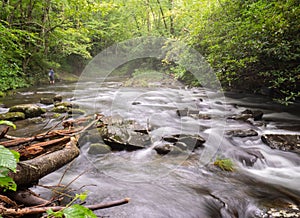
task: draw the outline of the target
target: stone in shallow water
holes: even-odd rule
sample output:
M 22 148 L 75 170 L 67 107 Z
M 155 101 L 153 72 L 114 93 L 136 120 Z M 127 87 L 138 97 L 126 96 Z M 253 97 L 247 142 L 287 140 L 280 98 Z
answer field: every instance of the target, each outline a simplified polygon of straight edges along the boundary
M 240 113 L 243 114 L 248 114 L 252 116 L 252 117 L 255 121 L 260 120 L 262 119 L 263 115 L 263 111 L 259 110 L 251 110 L 247 109 L 244 111 Z
M 231 130 L 226 132 L 228 136 L 229 135 L 235 137 L 248 137 L 257 136 L 258 134 L 255 130 L 251 129 L 246 129 L 248 130 Z
M 197 110 L 185 108 L 186 109 L 180 109 L 176 110 L 176 112 L 179 117 L 190 116 L 195 116 L 199 114 L 199 110 Z
M 273 149 L 283 150 L 284 151 L 288 151 L 300 154 L 300 135 L 276 134 L 266 134 L 261 137 L 262 141 L 266 144 Z
M 205 139 L 198 135 L 176 134 L 178 135 L 174 135 L 168 136 L 163 137 L 163 140 L 167 142 L 174 143 L 174 145 L 180 145 L 176 147 L 178 147 L 182 149 L 183 143 L 185 146 L 186 144 L 185 149 L 192 151 L 199 147 L 202 147 L 205 142 Z
M 9 110 L 9 112 L 20 112 L 24 113 L 26 118 L 28 118 L 37 117 L 46 112 L 46 111 L 37 105 L 33 104 L 20 104 L 22 105 L 18 105 L 12 106 Z
M 175 134 L 177 135 L 167 136 L 163 137 L 163 140 L 174 143 L 180 141 L 180 142 L 196 144 L 199 146 L 201 146 L 204 142 L 205 144 L 205 139 L 198 135 L 194 135 L 180 134 Z
M 81 109 L 75 108 L 70 110 L 69 109 L 68 114 L 73 114 L 84 115 L 85 113 L 85 111 Z
M 174 155 L 185 154 L 185 152 L 181 149 L 178 147 L 171 144 L 159 144 L 154 147 L 154 149 L 158 154 L 162 155 L 171 154 L 169 155 Z
M 0 120 L 5 120 L 14 121 L 21 120 L 25 119 L 25 114 L 22 112 L 6 112 L 8 113 L 0 114 Z
M 54 96 L 53 99 L 54 102 L 61 102 L 62 100 L 62 96 L 58 94 Z
M 49 105 L 53 104 L 53 99 L 49 98 L 41 98 L 40 101 L 41 104 Z
M 66 107 L 61 105 L 62 106 L 57 106 L 52 109 L 51 111 L 57 113 L 65 113 L 69 111 L 70 110 Z
M 111 148 L 108 145 L 99 143 L 95 143 L 91 144 L 89 149 L 88 152 L 90 154 L 96 155 L 99 154 L 106 154 L 111 152 Z
M 55 107 L 63 106 L 69 108 L 79 108 L 79 105 L 71 102 L 57 102 L 59 103 L 55 103 Z

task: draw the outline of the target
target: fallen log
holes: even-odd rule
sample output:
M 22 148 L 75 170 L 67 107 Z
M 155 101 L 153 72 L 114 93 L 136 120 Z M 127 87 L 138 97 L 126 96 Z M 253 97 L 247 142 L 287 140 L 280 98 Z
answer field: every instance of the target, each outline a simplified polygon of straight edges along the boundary
M 83 127 L 80 127 L 80 128 L 69 130 L 54 130 L 48 133 L 44 133 L 31 137 L 27 137 L 23 138 L 15 137 L 11 138 L 11 136 L 8 137 L 12 139 L 13 140 L 10 140 L 2 142 L 0 143 L 5 147 L 11 147 L 18 146 L 23 144 L 28 143 L 35 141 L 41 141 L 46 139 L 50 139 L 59 136 L 63 136 L 67 135 L 71 136 L 72 135 L 76 135 L 76 133 L 82 131 Z M 8 135 L 4 136 L 7 137 L 7 136 Z
M 28 189 L 24 189 L 26 190 L 18 190 L 15 192 L 10 192 L 6 193 L 8 197 L 15 200 L 13 201 L 15 201 L 22 204 L 23 205 L 28 206 L 32 206 L 43 205 L 45 206 L 50 204 L 51 202 L 40 197 L 30 190 Z
M 30 207 L 19 209 L 11 209 L 5 208 L 0 206 L 0 214 L 6 216 L 20 216 L 37 214 L 41 214 L 46 212 L 46 211 L 51 209 L 54 212 L 62 210 L 66 208 L 66 207 L 59 206 L 47 207 L 40 207 L 34 208 Z M 110 202 L 97 204 L 93 205 L 86 205 L 85 207 L 91 210 L 96 210 L 103 209 L 111 207 L 118 206 L 128 203 L 130 200 L 129 198 L 125 198 L 123 199 Z
M 21 159 L 25 159 L 23 158 L 29 159 L 39 155 L 43 153 L 45 149 L 43 148 L 46 147 L 53 146 L 62 145 L 70 141 L 70 137 L 66 136 L 66 137 L 55 139 L 48 141 L 38 143 L 27 146 L 22 147 L 16 150 L 17 151 L 20 153 Z M 55 150 L 55 148 L 52 148 L 52 150 Z
M 41 178 L 54 171 L 55 171 L 71 161 L 79 155 L 79 150 L 77 146 L 78 137 L 71 137 L 69 142 L 65 146 L 62 150 L 55 151 L 46 155 L 39 156 L 33 159 L 20 162 L 17 167 L 17 173 L 10 173 L 9 177 L 10 175 L 19 187 L 27 187 L 31 186 L 37 182 Z

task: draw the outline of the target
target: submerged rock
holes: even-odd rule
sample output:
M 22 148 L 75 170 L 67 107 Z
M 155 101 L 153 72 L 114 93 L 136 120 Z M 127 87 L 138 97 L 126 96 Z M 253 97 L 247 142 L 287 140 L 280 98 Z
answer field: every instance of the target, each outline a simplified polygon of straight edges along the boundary
M 239 115 L 234 115 L 230 117 L 227 118 L 230 119 L 237 120 L 246 121 L 250 118 L 252 118 L 252 115 L 250 114 L 237 114 Z
M 231 130 L 226 132 L 228 136 L 229 135 L 235 137 L 247 137 L 258 136 L 258 134 L 255 130 L 251 129 L 246 129 L 248 130 Z
M 6 112 L 8 113 L 0 114 L 0 120 L 7 120 L 11 121 L 24 120 L 25 118 L 25 114 L 22 112 Z
M 64 106 L 58 106 L 54 107 L 51 111 L 55 113 L 66 113 L 70 110 L 66 107 Z
M 264 113 L 260 110 L 252 110 L 254 111 L 248 109 L 244 110 L 241 114 L 234 115 L 230 117 L 227 118 L 230 119 L 246 121 L 251 118 L 255 121 L 262 120 L 263 114 Z
M 173 154 L 177 154 L 182 153 L 191 152 L 200 147 L 204 147 L 205 139 L 198 135 L 197 135 L 175 134 L 177 135 L 166 136 L 162 137 L 163 141 L 167 142 L 172 143 L 169 147 L 170 151 L 168 152 L 172 152 Z M 163 154 L 167 151 L 168 151 L 168 146 L 166 145 L 162 145 L 164 146 L 157 146 L 154 148 L 157 152 L 159 154 Z
M 156 145 L 154 148 L 154 149 L 158 154 L 165 155 L 169 153 L 170 152 L 171 152 L 173 145 L 169 144 L 162 144 L 160 145 Z
M 81 109 L 75 108 L 70 110 L 69 109 L 68 114 L 73 114 L 84 115 L 85 113 L 85 111 Z
M 37 105 L 33 104 L 20 104 L 22 105 L 18 105 L 12 106 L 9 110 L 9 112 L 20 112 L 24 113 L 26 118 L 28 118 L 37 117 L 46 112 L 46 111 L 47 110 L 43 109 Z
M 159 144 L 154 147 L 154 149 L 157 153 L 161 155 L 165 155 L 167 154 L 172 155 L 185 154 L 185 152 L 178 147 L 171 144 Z
M 199 115 L 199 110 L 190 109 L 186 108 L 182 109 L 180 109 L 176 110 L 176 112 L 179 117 L 188 116 L 194 116 Z
M 284 151 L 288 151 L 300 154 L 300 135 L 292 135 L 274 134 L 266 134 L 261 137 L 262 141 L 266 144 L 273 149 L 276 149 Z
M 55 107 L 64 106 L 62 107 L 71 108 L 79 108 L 79 105 L 76 104 L 71 102 L 57 102 L 59 103 L 55 103 Z
M 163 137 L 163 139 L 164 141 L 172 143 L 177 147 L 181 148 L 179 149 L 184 149 L 192 151 L 199 147 L 202 147 L 205 142 L 205 139 L 198 135 L 190 135 L 182 134 L 179 134 L 175 135 L 167 136 Z
M 111 148 L 108 145 L 99 143 L 93 143 L 95 144 L 91 144 L 89 149 L 88 152 L 90 154 L 96 155 L 99 154 L 106 154 L 111 152 Z

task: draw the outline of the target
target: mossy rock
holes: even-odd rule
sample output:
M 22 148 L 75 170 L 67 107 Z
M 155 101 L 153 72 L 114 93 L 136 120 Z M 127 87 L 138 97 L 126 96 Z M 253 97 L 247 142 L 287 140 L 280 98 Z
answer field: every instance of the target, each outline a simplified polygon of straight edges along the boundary
M 8 113 L 0 114 L 0 120 L 7 120 L 11 121 L 24 120 L 25 118 L 25 114 L 22 112 L 6 112 Z
M 49 98 L 41 98 L 40 101 L 41 104 L 49 105 L 53 104 L 53 99 Z
M 88 152 L 90 154 L 96 155 L 99 154 L 106 154 L 111 152 L 111 148 L 108 145 L 99 143 L 93 143 L 95 144 L 91 144 L 89 149 Z
M 63 97 L 60 95 L 58 94 L 54 96 L 53 99 L 54 102 L 62 102 Z
M 79 108 L 79 105 L 76 104 L 71 102 L 59 102 L 55 104 L 55 107 L 63 106 L 69 108 Z
M 62 115 L 59 113 L 54 113 L 52 116 L 52 118 L 56 119 L 57 118 L 58 118 Z
M 9 112 L 21 112 L 25 114 L 25 118 L 28 118 L 37 117 L 46 112 L 46 110 L 42 108 L 37 105 L 33 104 L 20 104 L 22 105 L 18 105 L 12 106 L 9 110 Z
M 70 110 L 66 107 L 64 106 L 58 106 L 54 107 L 51 111 L 55 113 L 66 113 Z
M 73 114 L 84 115 L 85 113 L 85 111 L 80 109 L 75 108 L 74 110 L 73 108 L 67 112 L 69 113 L 67 114 Z

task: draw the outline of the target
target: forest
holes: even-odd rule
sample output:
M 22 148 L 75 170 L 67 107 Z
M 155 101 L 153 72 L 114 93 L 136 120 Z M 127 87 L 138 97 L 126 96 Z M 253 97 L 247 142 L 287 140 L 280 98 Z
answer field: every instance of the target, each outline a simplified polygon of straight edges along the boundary
M 0 76 L 1 84 L 0 91 L 4 92 L 8 90 L 29 86 L 46 77 L 48 70 L 52 67 L 58 72 L 69 72 L 75 74 L 80 74 L 86 64 L 96 55 L 104 49 L 118 42 L 143 36 L 161 36 L 184 42 L 196 50 L 205 57 L 216 73 L 224 90 L 237 90 L 252 93 L 265 94 L 284 104 L 290 104 L 299 99 L 300 95 L 300 2 L 295 0 L 149 0 L 44 0 L 2 0 L 0 7 Z M 177 78 L 193 85 L 197 84 L 188 75 L 187 71 L 176 64 L 176 66 L 167 66 Z

